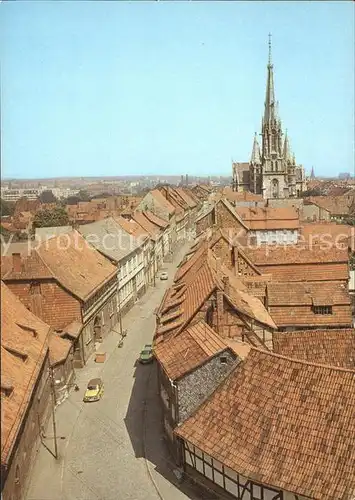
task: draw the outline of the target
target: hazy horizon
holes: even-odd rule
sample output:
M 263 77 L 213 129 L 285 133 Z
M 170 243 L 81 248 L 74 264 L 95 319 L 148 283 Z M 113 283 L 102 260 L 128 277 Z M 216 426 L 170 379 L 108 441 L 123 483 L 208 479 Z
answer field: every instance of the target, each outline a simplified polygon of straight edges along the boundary
M 297 162 L 303 164 L 308 174 L 313 166 L 317 177 L 335 177 L 340 172 L 354 173 L 354 19 L 352 2 L 27 2 L 2 2 L 0 6 L 2 78 L 1 84 L 2 116 L 2 179 L 41 179 L 59 177 L 153 176 L 181 175 L 202 176 L 231 176 L 231 160 L 243 162 L 249 160 L 255 130 L 259 134 L 265 94 L 268 32 L 272 33 L 276 97 L 279 101 L 283 130 L 288 132 Z

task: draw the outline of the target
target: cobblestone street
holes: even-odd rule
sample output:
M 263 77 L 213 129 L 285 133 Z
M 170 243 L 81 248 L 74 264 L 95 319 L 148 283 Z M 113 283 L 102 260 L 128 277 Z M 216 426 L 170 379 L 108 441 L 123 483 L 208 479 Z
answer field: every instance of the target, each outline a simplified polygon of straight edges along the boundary
M 160 420 L 160 411 L 158 400 L 155 362 L 149 365 L 139 365 L 136 360 L 143 345 L 151 340 L 154 332 L 155 320 L 154 310 L 159 304 L 167 287 L 171 284 L 176 267 L 185 252 L 181 249 L 172 264 L 165 264 L 163 268 L 169 272 L 169 281 L 156 280 L 156 287 L 151 287 L 123 319 L 123 326 L 128 332 L 122 348 L 116 347 L 120 338 L 117 326 L 99 347 L 98 352 L 106 352 L 106 363 L 96 364 L 92 357 L 83 369 L 77 370 L 76 381 L 81 390 L 77 392 L 72 390 L 69 397 L 56 411 L 59 459 L 55 460 L 45 448 L 41 445 L 32 473 L 32 478 L 26 500 L 112 500 L 131 499 L 138 500 L 199 498 L 185 483 L 177 487 L 172 464 L 166 452 Z M 88 380 L 97 376 L 103 379 L 106 390 L 101 401 L 85 405 L 82 400 Z M 53 430 L 50 420 L 46 435 L 45 445 L 54 449 Z

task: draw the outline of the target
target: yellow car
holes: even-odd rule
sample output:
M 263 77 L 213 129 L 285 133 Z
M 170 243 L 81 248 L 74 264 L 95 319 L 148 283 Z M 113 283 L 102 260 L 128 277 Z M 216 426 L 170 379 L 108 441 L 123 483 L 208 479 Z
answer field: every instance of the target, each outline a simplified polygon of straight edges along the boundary
M 100 378 L 96 378 L 89 381 L 83 400 L 85 402 L 89 402 L 96 401 L 100 400 L 104 392 L 104 388 L 102 380 Z

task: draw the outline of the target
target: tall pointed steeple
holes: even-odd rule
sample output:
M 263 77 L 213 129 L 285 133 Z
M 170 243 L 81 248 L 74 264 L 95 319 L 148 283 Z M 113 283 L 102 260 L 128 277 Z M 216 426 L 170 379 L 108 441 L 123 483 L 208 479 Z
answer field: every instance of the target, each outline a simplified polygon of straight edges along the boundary
M 271 41 L 271 34 L 269 34 L 269 53 L 267 69 L 267 80 L 265 101 L 265 105 L 264 116 L 263 121 L 265 125 L 271 121 L 276 118 L 275 113 L 275 96 L 274 85 L 273 66 L 272 62 Z
M 253 142 L 253 146 L 250 163 L 256 165 L 260 165 L 261 163 L 260 147 L 257 138 L 257 133 L 255 132 L 254 140 Z
M 316 179 L 315 178 L 314 166 L 312 166 L 310 178 L 312 179 Z
M 285 137 L 283 147 L 283 157 L 285 162 L 291 161 L 292 155 L 289 140 L 287 132 L 287 128 L 286 130 Z

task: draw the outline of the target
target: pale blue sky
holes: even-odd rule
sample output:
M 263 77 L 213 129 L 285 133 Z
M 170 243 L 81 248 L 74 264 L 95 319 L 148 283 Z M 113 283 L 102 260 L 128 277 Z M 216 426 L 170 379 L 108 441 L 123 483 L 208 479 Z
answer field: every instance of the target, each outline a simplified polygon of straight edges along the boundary
M 29 1 L 0 3 L 0 15 L 2 134 L 2 177 L 25 177 L 148 174 L 230 175 L 232 159 L 246 162 L 250 156 L 254 131 L 259 132 L 265 93 L 268 32 L 272 31 L 276 97 L 280 102 L 280 113 L 283 125 L 288 131 L 297 160 L 309 171 L 314 164 L 316 174 L 329 175 L 354 169 L 354 5 L 350 2 L 179 2 L 127 2 Z

